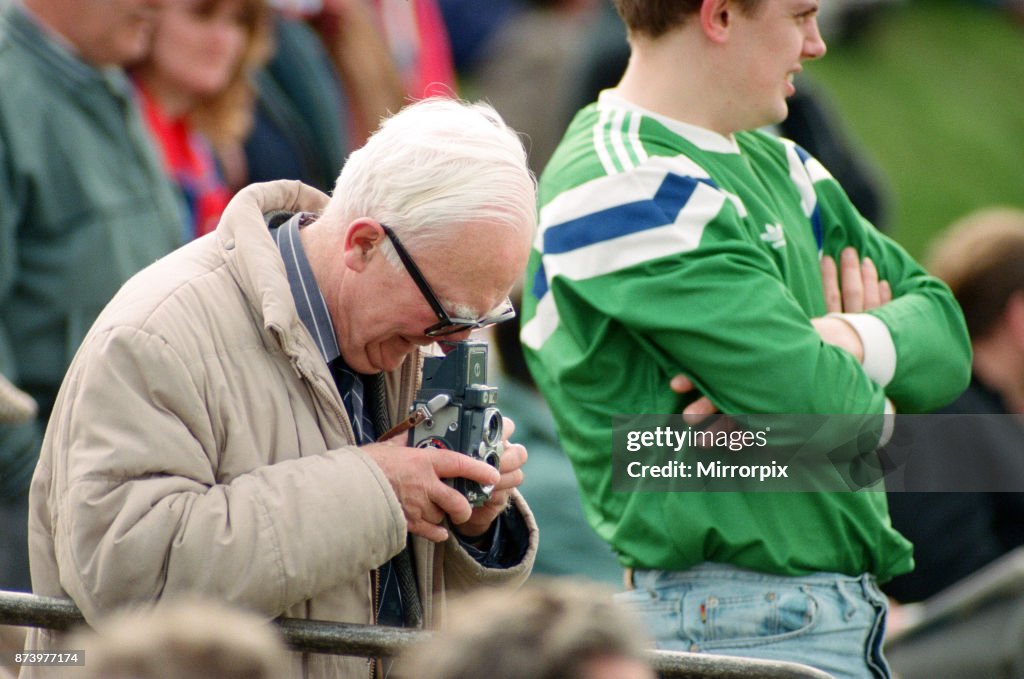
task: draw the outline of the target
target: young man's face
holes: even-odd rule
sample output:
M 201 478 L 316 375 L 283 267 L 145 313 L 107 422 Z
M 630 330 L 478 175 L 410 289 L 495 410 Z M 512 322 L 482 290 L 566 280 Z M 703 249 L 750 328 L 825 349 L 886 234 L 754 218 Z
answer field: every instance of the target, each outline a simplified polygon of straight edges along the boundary
M 737 106 L 746 118 L 738 129 L 751 129 L 780 122 L 789 114 L 786 99 L 795 93 L 793 78 L 801 70 L 803 61 L 824 56 L 826 49 L 817 25 L 818 0 L 764 0 L 754 13 L 747 15 L 737 11 L 733 13 L 734 26 L 730 37 L 735 77 Z

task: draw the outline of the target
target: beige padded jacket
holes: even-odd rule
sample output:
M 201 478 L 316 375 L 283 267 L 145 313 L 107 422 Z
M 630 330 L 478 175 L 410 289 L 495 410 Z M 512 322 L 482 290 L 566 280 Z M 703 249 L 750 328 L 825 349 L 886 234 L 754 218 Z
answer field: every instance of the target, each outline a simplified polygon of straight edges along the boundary
M 407 533 L 401 508 L 383 472 L 359 450 L 331 375 L 296 311 L 280 255 L 267 230 L 263 214 L 276 210 L 320 212 L 328 197 L 297 182 L 274 182 L 245 188 L 229 205 L 217 230 L 165 257 L 130 279 L 99 317 L 69 369 L 53 413 L 30 491 L 30 545 L 33 586 L 36 594 L 72 597 L 90 622 L 120 606 L 187 594 L 233 602 L 266 615 L 372 623 L 371 572 L 405 546 Z M 520 495 L 514 501 L 531 530 L 529 550 L 521 565 L 505 570 L 484 569 L 452 540 L 440 546 L 414 538 L 414 555 L 428 626 L 441 623 L 444 592 L 485 584 L 517 584 L 529 575 L 537 545 L 536 524 Z M 371 670 L 366 658 L 294 654 L 292 678 L 369 677 Z M 388 378 L 389 413 L 396 422 L 407 412 L 419 377 L 419 357 L 412 357 Z M 32 630 L 26 648 L 60 648 L 60 640 L 45 630 Z

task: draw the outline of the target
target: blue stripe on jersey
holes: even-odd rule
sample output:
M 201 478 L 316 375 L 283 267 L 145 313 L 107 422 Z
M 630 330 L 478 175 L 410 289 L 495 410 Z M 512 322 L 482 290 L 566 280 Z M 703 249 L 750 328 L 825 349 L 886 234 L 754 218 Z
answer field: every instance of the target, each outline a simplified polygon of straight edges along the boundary
M 650 200 L 636 201 L 586 215 L 545 228 L 543 235 L 543 254 L 562 254 L 583 247 L 649 229 L 663 226 L 674 222 L 691 197 L 698 183 L 704 183 L 714 188 L 718 188 L 710 179 L 668 174 Z
M 815 239 L 819 252 L 823 251 L 823 225 L 821 219 L 819 204 L 816 202 L 810 218 Z M 805 165 L 813 158 L 808 152 L 798 145 L 794 144 L 794 149 L 802 163 Z
M 548 291 L 548 284 L 543 261 L 542 259 L 535 274 L 531 292 L 536 300 L 540 300 Z

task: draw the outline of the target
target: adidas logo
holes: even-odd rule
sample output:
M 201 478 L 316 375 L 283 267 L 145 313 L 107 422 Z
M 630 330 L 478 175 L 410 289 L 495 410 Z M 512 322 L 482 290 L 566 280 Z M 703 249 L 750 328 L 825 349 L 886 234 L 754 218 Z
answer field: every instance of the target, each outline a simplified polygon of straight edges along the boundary
M 776 249 L 782 248 L 786 245 L 785 234 L 782 226 L 778 224 L 765 224 L 765 232 L 760 235 L 761 239 Z

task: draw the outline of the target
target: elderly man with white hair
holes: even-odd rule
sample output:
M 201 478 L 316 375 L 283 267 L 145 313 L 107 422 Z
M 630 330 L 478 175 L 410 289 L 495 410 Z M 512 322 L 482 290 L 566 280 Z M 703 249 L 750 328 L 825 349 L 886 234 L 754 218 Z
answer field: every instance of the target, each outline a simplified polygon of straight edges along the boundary
M 89 621 L 120 606 L 156 603 L 185 594 L 217 599 L 265 614 L 359 623 L 440 625 L 445 591 L 486 584 L 516 584 L 529 575 L 538 540 L 532 516 L 518 492 L 526 450 L 506 440 L 499 469 L 451 450 L 405 447 L 400 436 L 377 443 L 390 426 L 406 417 L 421 375 L 421 347 L 466 339 L 473 330 L 510 317 L 506 297 L 524 268 L 535 221 L 535 187 L 520 140 L 490 107 L 429 99 L 408 107 L 387 121 L 344 166 L 331 198 L 297 182 L 258 183 L 242 191 L 229 205 L 217 229 L 156 263 L 128 282 L 101 315 L 74 361 L 58 398 L 31 492 L 30 543 L 34 592 L 73 598 Z M 358 657 L 293 655 L 290 677 L 365 677 L 377 670 Z M 444 480 L 459 477 L 495 487 L 489 501 L 476 507 Z M 48 649 L 58 643 L 49 631 L 32 631 L 28 646 Z

